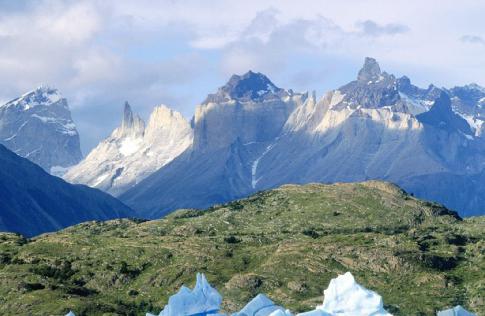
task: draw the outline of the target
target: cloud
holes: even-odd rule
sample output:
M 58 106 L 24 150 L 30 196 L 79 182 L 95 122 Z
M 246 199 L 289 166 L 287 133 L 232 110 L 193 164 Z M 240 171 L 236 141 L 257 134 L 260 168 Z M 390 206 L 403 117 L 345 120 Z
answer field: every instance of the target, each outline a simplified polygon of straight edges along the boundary
M 179 2 L 171 0 L 105 1 L 38 0 L 16 1 L 0 0 L 0 100 L 8 100 L 43 83 L 57 86 L 68 99 L 78 126 L 85 153 L 118 124 L 121 104 L 126 99 L 146 117 L 153 106 L 164 102 L 190 117 L 196 104 L 221 85 L 234 73 L 244 73 L 250 69 L 265 73 L 281 87 L 299 90 L 316 89 L 321 94 L 352 79 L 365 56 L 375 56 L 386 71 L 409 75 L 413 80 L 426 85 L 431 81 L 447 86 L 469 81 L 480 81 L 482 77 L 480 65 L 485 64 L 485 56 L 477 53 L 476 47 L 462 42 L 483 44 L 483 38 L 473 34 L 485 34 L 485 26 L 481 21 L 485 5 L 472 0 L 463 0 L 458 8 L 452 0 L 413 3 L 403 0 L 385 2 L 378 0 L 353 1 L 301 0 L 297 2 L 270 0 L 252 0 L 236 1 L 214 0 L 209 3 L 193 0 Z M 443 17 L 429 24 L 429 16 Z
M 462 35 L 464 36 L 460 37 L 460 41 L 464 43 L 478 44 L 485 45 L 485 39 L 479 36 L 475 35 Z
M 381 25 L 377 24 L 375 21 L 369 20 L 364 21 L 356 23 L 357 28 L 359 29 L 362 34 L 367 36 L 376 37 L 388 35 L 395 35 L 404 33 L 409 31 L 409 27 L 405 25 L 392 23 Z
M 409 28 L 403 25 L 392 23 L 380 25 L 370 20 L 359 23 L 359 30 L 351 29 L 346 29 L 331 19 L 321 15 L 310 18 L 299 18 L 284 20 L 280 11 L 271 7 L 255 14 L 254 18 L 231 39 L 220 45 L 225 41 L 220 41 L 216 49 L 221 53 L 221 71 L 226 76 L 235 73 L 242 73 L 250 69 L 278 75 L 285 73 L 289 83 L 299 82 L 297 83 L 310 82 L 304 77 L 318 77 L 322 80 L 322 69 L 328 66 L 314 65 L 316 71 L 308 70 L 305 60 L 312 60 L 316 62 L 323 62 L 314 56 L 335 60 L 334 56 L 339 55 L 341 59 L 352 58 L 358 50 L 363 52 L 363 48 L 377 46 L 375 41 L 386 35 L 390 36 L 408 32 Z M 295 62 L 303 69 L 295 69 L 290 73 L 286 73 Z M 359 56 L 359 62 L 366 55 L 372 55 L 370 51 Z M 202 42 L 210 42 L 203 38 Z

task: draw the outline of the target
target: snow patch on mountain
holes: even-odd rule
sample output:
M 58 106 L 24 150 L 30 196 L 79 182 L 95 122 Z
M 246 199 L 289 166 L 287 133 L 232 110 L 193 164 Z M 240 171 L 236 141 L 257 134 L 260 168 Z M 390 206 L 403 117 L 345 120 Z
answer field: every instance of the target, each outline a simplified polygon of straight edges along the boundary
M 73 167 L 64 175 L 64 179 L 71 182 L 84 184 L 101 189 L 115 195 L 119 195 L 164 165 L 168 163 L 188 148 L 192 143 L 193 133 L 189 123 L 181 114 L 163 105 L 154 108 L 146 128 L 143 120 L 132 112 L 131 107 L 126 102 L 121 126 L 113 131 L 110 137 L 101 142 L 96 148 L 92 150 L 86 158 L 77 165 Z
M 456 113 L 459 115 L 468 122 L 474 133 L 474 136 L 479 137 L 482 135 L 483 129 L 483 124 L 485 121 L 484 119 L 479 118 L 472 115 L 468 115 L 463 113 Z
M 266 147 L 262 154 L 253 161 L 251 168 L 251 184 L 253 189 L 255 189 L 258 182 L 261 178 L 257 178 L 257 170 L 259 162 L 274 146 L 278 140 L 280 138 L 278 137 L 277 137 L 274 142 Z
M 37 88 L 33 90 L 23 94 L 19 97 L 1 106 L 6 108 L 10 107 L 14 107 L 19 108 L 26 111 L 38 106 L 48 106 L 56 103 L 62 100 L 63 98 L 59 91 L 52 87 L 46 85 L 42 85 Z
M 410 96 L 402 92 L 399 92 L 400 97 L 405 101 L 411 114 L 416 115 L 420 114 L 427 111 L 432 107 L 433 101 L 428 100 L 424 100 Z

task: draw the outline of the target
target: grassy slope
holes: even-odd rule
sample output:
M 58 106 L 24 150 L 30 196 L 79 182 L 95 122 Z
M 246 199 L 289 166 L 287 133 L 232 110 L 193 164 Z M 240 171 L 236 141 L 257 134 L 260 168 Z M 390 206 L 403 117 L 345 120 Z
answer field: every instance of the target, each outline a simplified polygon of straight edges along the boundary
M 181 210 L 162 220 L 143 222 L 124 220 L 85 223 L 54 233 L 27 240 L 13 234 L 0 234 L 0 315 L 58 315 L 72 309 L 79 315 L 142 315 L 149 310 L 159 312 L 171 294 L 175 293 L 182 284 L 193 285 L 196 271 L 203 271 L 224 297 L 224 310 L 231 312 L 237 310 L 257 293 L 263 292 L 275 301 L 294 311 L 309 310 L 322 301 L 322 294 L 330 279 L 341 273 L 351 271 L 359 283 L 382 294 L 387 309 L 396 315 L 435 315 L 435 310 L 460 304 L 476 312 L 484 311 L 485 275 L 485 217 L 473 218 L 462 221 L 442 207 L 412 198 L 392 185 L 378 182 L 356 184 L 287 186 L 205 211 Z

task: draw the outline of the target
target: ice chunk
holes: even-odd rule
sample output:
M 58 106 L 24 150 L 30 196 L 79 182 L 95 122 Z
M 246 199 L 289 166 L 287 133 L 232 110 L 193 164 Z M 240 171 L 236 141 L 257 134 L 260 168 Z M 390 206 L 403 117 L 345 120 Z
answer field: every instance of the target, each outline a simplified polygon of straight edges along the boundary
M 282 307 L 274 304 L 275 303 L 263 294 L 259 294 L 254 298 L 239 312 L 232 315 L 233 316 L 293 316 L 290 312 Z
M 458 305 L 451 309 L 440 311 L 437 314 L 437 316 L 477 316 L 474 314 L 469 312 L 462 307 L 463 306 Z
M 343 275 L 339 275 L 338 277 L 331 280 L 329 286 L 324 292 L 324 300 L 322 305 L 317 307 L 315 311 L 299 314 L 303 316 L 349 316 L 392 316 L 388 312 L 384 310 L 381 296 L 374 292 L 363 287 L 357 283 L 351 273 L 348 272 Z
M 334 316 L 324 311 L 319 309 L 315 309 L 315 310 L 298 314 L 297 316 Z
M 194 315 L 201 316 L 216 315 L 220 308 L 222 298 L 218 291 L 212 287 L 210 285 L 203 274 L 198 273 L 195 287 L 192 290 L 184 286 L 182 286 L 178 293 L 170 297 L 168 303 L 160 313 L 159 316 L 173 316 L 188 315 L 186 316 Z M 154 316 L 154 315 L 147 313 L 146 316 Z

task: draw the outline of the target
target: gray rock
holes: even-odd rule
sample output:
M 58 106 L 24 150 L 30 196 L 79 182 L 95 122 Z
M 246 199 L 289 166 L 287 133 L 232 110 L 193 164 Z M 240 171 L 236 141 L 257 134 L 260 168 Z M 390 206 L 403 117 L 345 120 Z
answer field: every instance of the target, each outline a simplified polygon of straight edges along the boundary
M 433 86 L 423 89 L 413 86 L 408 78 L 397 78 L 380 70 L 374 59 L 367 59 L 357 79 L 328 94 L 318 102 L 314 95 L 289 93 L 269 94 L 271 98 L 252 98 L 251 88 L 240 95 L 228 88 L 238 86 L 231 83 L 218 90 L 221 98 L 211 98 L 197 109 L 194 120 L 194 146 L 122 195 L 121 199 L 149 218 L 160 217 L 177 208 L 201 208 L 246 196 L 252 193 L 290 183 L 358 181 L 377 179 L 396 183 L 417 197 L 444 203 L 464 216 L 484 214 L 485 196 L 484 176 L 485 140 L 475 134 L 469 123 L 452 109 L 453 102 L 446 91 Z

